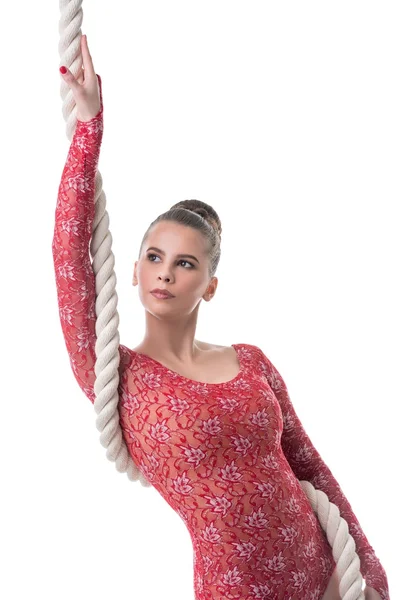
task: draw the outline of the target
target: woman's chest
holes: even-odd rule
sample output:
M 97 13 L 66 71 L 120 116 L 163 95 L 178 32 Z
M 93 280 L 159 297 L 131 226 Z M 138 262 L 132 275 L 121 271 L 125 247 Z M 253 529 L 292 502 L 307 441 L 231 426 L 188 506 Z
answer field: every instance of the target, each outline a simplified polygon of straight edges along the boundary
M 243 374 L 230 385 L 212 387 L 196 382 L 182 384 L 182 380 L 166 377 L 164 371 L 134 369 L 127 371 L 121 383 L 119 408 L 122 426 L 129 449 L 136 462 L 141 460 L 155 472 L 164 465 L 168 471 L 178 465 L 183 469 L 189 468 L 193 461 L 200 461 L 197 466 L 214 458 L 220 464 L 242 454 L 246 460 L 263 450 L 275 451 L 280 444 L 283 422 L 280 406 L 268 383 L 262 379 Z

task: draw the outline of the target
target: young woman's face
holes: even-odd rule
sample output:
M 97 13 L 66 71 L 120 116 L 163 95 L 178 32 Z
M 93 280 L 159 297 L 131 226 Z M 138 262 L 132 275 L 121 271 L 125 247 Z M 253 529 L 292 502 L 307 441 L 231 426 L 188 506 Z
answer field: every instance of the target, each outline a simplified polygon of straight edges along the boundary
M 207 242 L 200 233 L 193 228 L 176 223 L 165 221 L 161 221 L 152 228 L 142 249 L 142 253 L 134 267 L 133 284 L 139 286 L 139 297 L 144 307 L 151 313 L 180 317 L 191 313 L 202 299 L 209 301 L 216 291 L 218 280 L 215 276 L 210 279 L 208 271 L 209 261 L 206 251 Z M 175 296 L 167 300 L 157 298 L 150 293 L 155 288 L 166 289 Z

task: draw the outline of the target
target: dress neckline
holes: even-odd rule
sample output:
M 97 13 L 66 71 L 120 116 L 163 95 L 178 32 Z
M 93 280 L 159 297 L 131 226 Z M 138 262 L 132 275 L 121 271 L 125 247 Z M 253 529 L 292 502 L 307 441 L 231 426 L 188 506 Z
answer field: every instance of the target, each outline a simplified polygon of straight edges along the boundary
M 223 386 L 229 385 L 233 383 L 243 375 L 243 366 L 240 359 L 240 355 L 238 351 L 239 344 L 231 344 L 231 347 L 233 347 L 236 353 L 237 359 L 239 363 L 239 371 L 235 377 L 227 381 L 214 383 L 210 382 L 204 382 L 188 378 L 169 368 L 160 362 L 146 354 L 132 350 L 130 351 L 134 354 L 150 361 L 159 365 L 162 369 L 171 374 L 176 378 L 180 379 L 185 382 L 198 385 L 214 387 Z

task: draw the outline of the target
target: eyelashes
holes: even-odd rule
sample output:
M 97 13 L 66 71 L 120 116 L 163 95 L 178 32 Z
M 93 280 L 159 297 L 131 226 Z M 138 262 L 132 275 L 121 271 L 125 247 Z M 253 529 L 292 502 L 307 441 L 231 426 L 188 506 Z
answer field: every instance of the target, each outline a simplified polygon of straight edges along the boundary
M 151 253 L 150 252 L 147 256 L 147 259 L 151 262 L 156 262 L 153 260 L 151 260 L 151 257 L 155 257 L 159 258 L 158 255 Z M 177 263 L 182 262 L 186 263 L 190 265 L 190 269 L 193 268 L 195 268 L 193 264 L 185 259 L 180 259 Z M 183 267 L 186 269 L 189 267 Z

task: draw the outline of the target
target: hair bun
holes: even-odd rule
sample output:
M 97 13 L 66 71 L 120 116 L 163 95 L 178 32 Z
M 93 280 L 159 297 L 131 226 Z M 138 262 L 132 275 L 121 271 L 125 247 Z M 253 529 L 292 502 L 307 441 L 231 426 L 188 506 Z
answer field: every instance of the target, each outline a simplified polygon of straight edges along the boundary
M 197 214 L 206 220 L 216 231 L 220 238 L 222 233 L 222 228 L 220 219 L 218 215 L 214 209 L 208 204 L 196 199 L 187 200 L 181 201 L 172 206 L 171 209 L 176 208 L 183 208 Z

